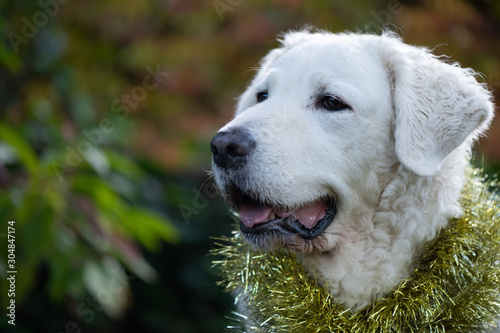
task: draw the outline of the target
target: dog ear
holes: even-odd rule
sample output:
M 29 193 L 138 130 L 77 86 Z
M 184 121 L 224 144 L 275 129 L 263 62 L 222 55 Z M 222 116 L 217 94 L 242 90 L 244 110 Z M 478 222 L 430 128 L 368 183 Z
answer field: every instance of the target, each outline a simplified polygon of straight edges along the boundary
M 395 113 L 395 147 L 397 155 L 402 164 L 420 176 L 432 176 L 439 170 L 445 158 L 455 149 L 467 140 L 471 143 L 487 128 L 493 116 L 493 105 L 489 91 L 476 81 L 473 70 L 460 68 L 457 64 L 448 64 L 440 60 L 426 49 L 407 45 L 395 37 L 384 35 L 382 39 L 380 52 L 390 75 Z

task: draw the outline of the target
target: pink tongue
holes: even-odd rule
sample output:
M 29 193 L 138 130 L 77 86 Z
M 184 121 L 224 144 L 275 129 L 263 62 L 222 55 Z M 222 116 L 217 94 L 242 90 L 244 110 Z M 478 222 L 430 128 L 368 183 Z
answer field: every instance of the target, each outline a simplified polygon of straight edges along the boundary
M 287 217 L 293 214 L 293 215 L 301 224 L 310 229 L 314 227 L 320 219 L 324 217 L 326 213 L 326 201 L 320 200 L 309 205 L 298 209 L 292 212 L 276 211 L 275 214 L 280 217 Z M 265 222 L 272 211 L 272 207 L 265 205 L 251 202 L 240 205 L 240 220 L 247 228 L 251 228 L 256 224 Z
M 310 229 L 314 227 L 320 219 L 324 217 L 326 213 L 326 201 L 321 200 L 313 203 L 308 206 L 303 207 L 293 212 L 293 216 L 298 219 L 300 223 Z
M 248 228 L 252 228 L 256 224 L 261 223 L 266 221 L 268 217 L 272 210 L 271 207 L 264 205 L 253 203 L 245 203 L 240 206 L 240 218 L 243 224 Z

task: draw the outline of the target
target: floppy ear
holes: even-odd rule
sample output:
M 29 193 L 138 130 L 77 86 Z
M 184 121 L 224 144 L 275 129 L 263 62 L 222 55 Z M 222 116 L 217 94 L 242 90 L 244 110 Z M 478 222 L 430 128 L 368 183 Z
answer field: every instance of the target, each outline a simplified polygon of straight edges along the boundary
M 470 144 L 487 128 L 493 116 L 493 105 L 489 91 L 475 80 L 473 70 L 460 68 L 457 64 L 448 64 L 441 61 L 426 49 L 407 45 L 395 37 L 384 35 L 382 39 L 380 54 L 390 73 L 395 113 L 395 137 L 396 153 L 402 164 L 420 176 L 432 176 L 439 170 L 444 159 L 455 149 L 467 140 Z

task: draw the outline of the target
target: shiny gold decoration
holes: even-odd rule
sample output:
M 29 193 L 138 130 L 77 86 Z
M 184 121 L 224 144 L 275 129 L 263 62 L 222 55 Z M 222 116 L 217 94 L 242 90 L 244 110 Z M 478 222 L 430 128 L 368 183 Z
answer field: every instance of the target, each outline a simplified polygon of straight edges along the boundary
M 469 170 L 469 179 L 463 191 L 461 202 L 465 214 L 461 217 L 451 220 L 449 226 L 441 230 L 436 239 L 426 245 L 426 250 L 410 277 L 402 281 L 398 287 L 386 297 L 353 314 L 341 305 L 309 276 L 293 254 L 282 251 L 263 253 L 251 249 L 235 231 L 233 238 L 220 238 L 214 253 L 220 260 L 213 261 L 223 280 L 219 283 L 238 298 L 243 298 L 248 307 L 245 314 L 235 313 L 236 318 L 229 330 L 233 332 L 284 332 L 288 333 L 335 332 L 365 333 L 370 332 L 430 332 L 481 332 L 495 326 L 495 318 L 500 317 L 500 198 L 491 192 L 497 185 L 480 178 L 481 171 Z M 253 318 L 250 323 L 245 315 Z

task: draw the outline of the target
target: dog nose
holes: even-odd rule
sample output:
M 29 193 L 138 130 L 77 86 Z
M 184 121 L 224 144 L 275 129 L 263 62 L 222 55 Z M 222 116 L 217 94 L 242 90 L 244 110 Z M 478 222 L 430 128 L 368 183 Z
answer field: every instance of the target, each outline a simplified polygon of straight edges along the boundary
M 243 166 L 246 162 L 250 153 L 255 148 L 256 143 L 252 136 L 247 132 L 239 128 L 235 128 L 228 131 L 219 132 L 219 133 L 215 135 L 210 144 L 210 148 L 213 155 L 213 160 L 216 165 L 224 169 L 230 169 Z

